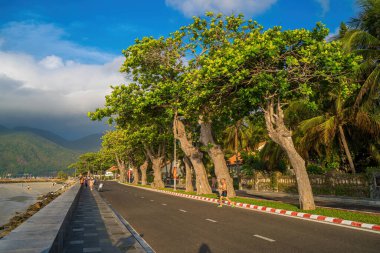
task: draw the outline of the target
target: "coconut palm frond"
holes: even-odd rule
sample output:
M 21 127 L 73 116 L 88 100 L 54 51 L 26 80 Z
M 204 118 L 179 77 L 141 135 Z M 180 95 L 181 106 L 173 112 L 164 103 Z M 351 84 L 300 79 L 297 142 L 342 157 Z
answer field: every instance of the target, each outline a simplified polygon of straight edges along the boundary
M 366 49 L 359 49 L 354 52 L 358 55 L 360 55 L 365 59 L 371 62 L 375 61 L 379 59 L 380 59 L 380 50 L 376 49 L 370 49 L 364 48 Z
M 349 21 L 350 26 L 367 32 L 378 38 L 380 38 L 380 20 L 379 16 L 380 10 L 380 1 L 378 0 L 358 0 L 356 1 L 359 6 L 361 10 L 356 18 L 352 18 L 350 22 Z
M 321 138 L 326 146 L 329 146 L 333 140 L 335 136 L 337 124 L 335 115 L 329 118 L 324 122 L 316 127 L 316 130 L 320 132 L 322 136 L 321 137 Z
M 266 161 L 267 165 L 270 169 L 274 168 L 284 156 L 285 155 L 283 149 L 276 143 L 272 141 L 268 141 L 258 155 L 259 155 L 260 159 Z
M 306 133 L 307 132 L 311 129 L 323 123 L 326 119 L 327 118 L 323 115 L 322 115 L 320 116 L 319 116 L 309 119 L 303 121 L 299 124 L 299 128 L 298 128 L 302 133 Z
M 371 95 L 377 95 L 377 92 L 375 91 L 378 91 L 380 83 L 380 65 L 377 65 L 375 69 L 373 70 L 364 83 L 361 88 L 356 98 L 356 100 L 354 106 L 355 108 L 359 107 L 363 100 L 363 97 L 367 94 L 369 93 Z
M 360 129 L 365 132 L 370 134 L 377 139 L 380 135 L 380 115 L 376 114 L 372 114 L 367 112 L 363 110 L 359 110 L 356 115 L 355 125 Z
M 358 77 L 358 79 L 367 78 L 372 72 L 376 67 L 378 64 L 372 60 L 365 60 L 360 64 L 358 69 L 356 73 Z
M 377 38 L 366 32 L 361 30 L 348 30 L 342 40 L 344 49 L 351 52 L 356 50 L 359 49 L 363 49 L 370 48 L 375 49 L 380 46 L 380 42 Z
M 377 145 L 372 144 L 371 146 L 370 144 L 370 149 L 369 149 L 371 154 L 371 158 L 372 156 L 379 164 L 380 162 L 380 151 L 378 147 L 375 146 Z

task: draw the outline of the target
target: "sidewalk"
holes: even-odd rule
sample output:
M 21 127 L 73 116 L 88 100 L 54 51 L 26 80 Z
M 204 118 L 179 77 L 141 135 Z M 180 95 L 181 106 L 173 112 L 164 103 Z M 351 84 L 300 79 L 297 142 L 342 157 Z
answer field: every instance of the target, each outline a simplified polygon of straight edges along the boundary
M 100 196 L 96 190 L 90 192 L 89 188 L 83 188 L 80 196 L 78 205 L 73 214 L 68 237 L 64 246 L 64 253 L 103 252 L 116 253 L 120 252 L 141 253 L 146 252 L 143 248 L 133 236 L 120 221 Z
M 380 216 L 380 200 L 362 199 L 346 197 L 330 196 L 317 196 L 319 195 L 313 197 L 317 206 L 335 208 L 351 210 L 364 212 L 378 213 Z M 238 196 L 243 197 L 247 197 L 260 199 L 280 201 L 285 203 L 294 204 L 298 205 L 298 195 L 294 194 L 283 193 L 271 192 L 263 192 L 252 190 L 237 190 L 236 192 Z

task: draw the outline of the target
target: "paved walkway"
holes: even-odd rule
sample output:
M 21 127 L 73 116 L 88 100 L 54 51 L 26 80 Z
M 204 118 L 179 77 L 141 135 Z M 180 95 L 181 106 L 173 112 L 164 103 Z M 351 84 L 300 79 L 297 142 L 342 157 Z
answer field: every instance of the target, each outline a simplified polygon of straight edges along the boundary
M 84 188 L 80 194 L 79 202 L 76 210 L 74 211 L 67 243 L 64 247 L 64 253 L 101 252 L 105 252 L 116 253 L 120 252 L 141 253 L 145 251 L 132 235 L 120 221 L 113 212 L 95 190 L 91 192 L 88 188 Z

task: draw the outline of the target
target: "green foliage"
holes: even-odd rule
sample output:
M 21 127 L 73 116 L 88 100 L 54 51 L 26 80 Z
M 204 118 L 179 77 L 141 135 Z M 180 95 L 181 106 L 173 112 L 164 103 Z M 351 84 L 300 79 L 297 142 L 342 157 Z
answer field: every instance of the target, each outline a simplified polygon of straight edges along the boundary
M 243 174 L 248 177 L 253 175 L 255 171 L 263 171 L 267 169 L 266 165 L 265 167 L 265 162 L 257 155 L 249 155 L 245 153 L 243 153 L 243 160 L 244 162 L 241 169 Z
M 350 22 L 350 25 L 357 29 L 359 29 L 367 32 L 373 36 L 378 37 L 376 38 L 380 39 L 380 3 L 378 0 L 357 0 L 357 4 L 360 6 L 361 10 L 357 17 L 356 18 L 352 18 Z
M 68 178 L 68 174 L 61 170 L 62 171 L 58 171 L 57 176 L 57 178 L 66 180 Z
M 308 164 L 307 169 L 308 174 L 316 174 L 321 175 L 326 173 L 326 169 L 321 166 L 320 166 L 316 164 Z

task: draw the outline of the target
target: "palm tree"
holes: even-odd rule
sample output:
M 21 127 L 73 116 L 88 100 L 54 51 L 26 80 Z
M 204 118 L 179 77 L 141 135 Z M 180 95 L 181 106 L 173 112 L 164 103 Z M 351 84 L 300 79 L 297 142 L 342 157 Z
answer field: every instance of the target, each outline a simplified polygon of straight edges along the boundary
M 251 118 L 246 117 L 239 120 L 234 124 L 227 127 L 224 131 L 224 146 L 227 150 L 231 151 L 236 155 L 243 150 L 249 152 L 255 150 L 260 142 L 267 140 L 267 136 L 263 118 L 262 115 L 256 115 Z
M 243 143 L 243 139 L 247 138 L 246 130 L 246 126 L 243 121 L 243 119 L 237 120 L 234 124 L 227 127 L 224 132 L 225 134 L 224 143 L 227 150 L 233 151 L 236 156 L 237 159 L 239 151 L 242 147 Z
M 347 100 L 343 99 L 340 93 L 336 95 L 331 94 L 332 98 L 331 107 L 323 115 L 319 115 L 303 121 L 299 124 L 298 135 L 302 136 L 299 141 L 299 146 L 301 150 L 306 151 L 314 150 L 320 155 L 322 146 L 327 150 L 327 155 L 330 151 L 334 142 L 338 137 L 339 142 L 343 148 L 352 173 L 356 172 L 351 153 L 348 144 L 344 128 L 350 123 L 351 118 L 350 114 L 351 108 Z
M 361 12 L 359 13 L 357 18 L 352 18 L 349 24 L 355 29 L 361 30 L 367 32 L 378 39 L 380 39 L 380 1 L 378 0 L 357 0 L 357 4 L 361 7 Z

